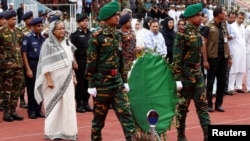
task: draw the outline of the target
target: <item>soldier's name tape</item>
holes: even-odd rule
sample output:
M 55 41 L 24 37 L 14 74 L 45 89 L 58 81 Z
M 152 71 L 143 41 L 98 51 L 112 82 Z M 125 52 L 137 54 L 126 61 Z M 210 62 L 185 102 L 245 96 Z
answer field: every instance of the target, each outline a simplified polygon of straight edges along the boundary
M 208 128 L 208 140 L 210 141 L 218 139 L 236 139 L 242 141 L 249 141 L 250 139 L 250 125 L 209 125 Z

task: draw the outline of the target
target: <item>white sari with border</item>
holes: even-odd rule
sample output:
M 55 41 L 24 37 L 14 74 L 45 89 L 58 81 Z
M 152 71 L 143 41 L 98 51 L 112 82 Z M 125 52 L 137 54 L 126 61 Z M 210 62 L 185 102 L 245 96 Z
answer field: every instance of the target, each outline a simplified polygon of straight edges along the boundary
M 35 86 L 35 97 L 38 103 L 43 102 L 45 110 L 45 120 L 44 135 L 45 139 L 49 139 L 51 140 L 58 139 L 73 140 L 77 140 L 78 131 L 77 126 L 77 121 L 75 103 L 75 90 L 73 82 L 72 68 L 73 54 L 71 46 L 67 45 L 66 40 L 65 40 L 58 46 L 51 47 L 50 41 L 49 40 L 45 41 L 42 48 L 41 53 L 47 55 L 40 55 L 38 67 L 39 72 L 37 74 L 37 78 Z M 47 81 L 45 77 L 45 72 L 50 72 L 52 79 L 54 83 L 54 88 L 52 89 L 47 87 Z

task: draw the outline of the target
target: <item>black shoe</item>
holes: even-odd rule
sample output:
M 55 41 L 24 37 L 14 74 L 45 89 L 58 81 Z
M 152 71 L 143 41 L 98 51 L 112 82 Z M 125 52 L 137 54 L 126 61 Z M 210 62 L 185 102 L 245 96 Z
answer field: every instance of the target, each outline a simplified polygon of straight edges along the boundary
M 88 105 L 87 105 L 84 107 L 85 111 L 90 112 L 94 110 Z
M 37 119 L 37 118 L 36 114 L 32 113 L 34 114 L 30 114 L 27 116 L 31 119 Z
M 214 112 L 214 109 L 212 107 L 208 106 L 208 112 Z
M 27 110 L 28 106 L 24 101 L 20 101 L 20 103 L 19 107 L 22 108 L 26 108 Z
M 245 93 L 243 90 L 239 89 L 237 89 L 236 92 L 239 93 Z
M 41 118 L 45 118 L 45 115 L 41 112 L 37 113 L 36 112 L 35 116 Z
M 215 109 L 215 111 L 222 112 L 224 112 L 224 108 L 223 110 L 222 106 L 216 106 Z
M 3 116 L 3 121 L 9 122 L 13 122 L 14 119 L 10 116 L 5 116 L 4 118 Z
M 227 91 L 223 94 L 232 96 L 233 95 L 233 91 Z
M 15 113 L 12 115 L 13 120 L 18 120 L 19 121 L 23 120 L 23 117 L 18 115 L 19 114 Z
M 81 106 L 76 108 L 76 112 L 81 113 L 85 113 L 87 111 L 82 107 L 84 106 Z
M 109 109 L 114 109 L 112 105 L 113 104 L 110 104 Z

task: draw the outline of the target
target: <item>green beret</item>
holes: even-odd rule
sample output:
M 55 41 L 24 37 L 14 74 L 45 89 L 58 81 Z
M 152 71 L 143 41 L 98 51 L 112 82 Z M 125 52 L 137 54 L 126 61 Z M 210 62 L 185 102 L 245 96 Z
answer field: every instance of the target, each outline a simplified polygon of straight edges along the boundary
M 186 18 L 191 17 L 195 15 L 201 11 L 202 9 L 202 4 L 201 3 L 197 3 L 195 4 L 189 5 L 185 10 L 183 16 Z
M 105 20 L 109 18 L 119 11 L 120 11 L 120 4 L 118 2 L 114 1 L 115 2 L 111 2 L 109 3 L 104 5 L 100 10 L 98 16 L 98 20 Z

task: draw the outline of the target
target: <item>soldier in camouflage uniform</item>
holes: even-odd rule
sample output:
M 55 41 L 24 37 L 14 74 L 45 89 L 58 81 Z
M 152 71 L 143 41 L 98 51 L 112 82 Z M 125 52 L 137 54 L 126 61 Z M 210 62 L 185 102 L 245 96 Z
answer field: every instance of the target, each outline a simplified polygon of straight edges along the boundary
M 2 92 L 1 96 L 3 100 L 2 104 L 4 109 L 3 120 L 6 121 L 11 122 L 14 120 L 23 120 L 23 117 L 19 116 L 16 112 L 16 108 L 18 100 L 18 98 L 23 90 L 25 85 L 24 84 L 23 65 L 21 57 L 21 49 L 20 51 L 23 35 L 20 29 L 15 28 L 16 22 L 16 12 L 13 10 L 8 10 L 10 11 L 6 11 L 4 15 L 6 20 L 7 25 L 3 28 L 0 31 L 0 68 L 1 80 Z
M 132 141 L 132 137 L 135 132 L 135 126 L 130 108 L 130 105 L 127 94 L 128 89 L 127 78 L 127 74 L 124 69 L 124 62 L 122 54 L 121 42 L 121 38 L 120 34 L 114 29 L 118 25 L 119 19 L 119 14 L 120 6 L 118 2 L 110 2 L 101 8 L 99 12 L 98 19 L 106 22 L 103 29 L 93 34 L 89 41 L 89 47 L 87 51 L 87 62 L 86 75 L 89 82 L 89 86 L 88 90 L 89 94 L 93 96 L 94 103 L 94 107 L 93 111 L 94 117 L 92 121 L 91 141 L 101 141 L 102 139 L 101 131 L 104 126 L 106 117 L 108 112 L 109 105 L 112 104 L 113 107 L 118 118 L 121 123 L 126 140 L 127 141 Z
M 0 31 L 3 27 L 4 29 L 5 24 L 6 26 L 6 21 L 4 17 L 4 12 L 0 12 Z M 0 84 L 0 111 L 3 111 L 2 102 L 1 94 L 2 90 L 2 86 Z M 1 77 L 0 78 L 0 83 L 1 81 Z M 1 73 L 0 75 L 1 76 Z
M 136 58 L 135 52 L 136 44 L 136 39 L 135 34 L 131 27 L 131 15 L 128 13 L 120 17 L 119 25 L 121 25 L 121 27 L 120 31 L 122 35 L 122 51 L 125 63 L 125 71 L 128 73 L 131 69 L 133 62 Z
M 24 21 L 25 25 L 22 30 L 23 34 L 26 36 L 27 35 L 32 31 L 30 23 L 33 18 L 33 12 L 31 11 L 26 12 L 23 16 L 22 19 Z
M 202 19 L 201 12 L 202 8 L 202 4 L 199 3 L 188 6 L 183 15 L 188 19 L 188 23 L 185 28 L 183 33 L 178 32 L 175 38 L 174 44 L 173 59 L 173 70 L 176 81 L 181 81 L 183 87 L 182 88 L 179 95 L 180 101 L 177 106 L 177 113 L 176 117 L 177 131 L 178 141 L 187 141 L 185 134 L 185 126 L 186 118 L 191 99 L 193 99 L 197 110 L 197 112 L 204 135 L 204 141 L 207 141 L 208 133 L 208 126 L 210 123 L 210 118 L 207 109 L 207 102 L 205 90 L 204 79 L 202 74 L 200 65 L 202 49 L 202 39 L 200 34 L 198 28 L 201 23 Z

